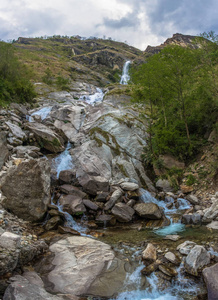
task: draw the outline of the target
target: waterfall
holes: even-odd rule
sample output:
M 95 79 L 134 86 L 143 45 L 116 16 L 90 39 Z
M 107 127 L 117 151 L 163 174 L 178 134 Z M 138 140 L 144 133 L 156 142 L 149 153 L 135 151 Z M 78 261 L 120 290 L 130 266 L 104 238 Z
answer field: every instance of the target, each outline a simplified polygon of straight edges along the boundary
M 152 196 L 149 192 L 143 189 L 140 189 L 140 194 L 141 194 L 140 198 L 142 202 L 147 203 L 154 203 L 156 204 L 163 209 L 164 212 L 166 217 L 170 220 L 170 225 L 164 227 L 159 229 L 155 229 L 154 232 L 159 235 L 164 236 L 174 234 L 176 234 L 185 230 L 185 225 L 181 223 L 181 221 L 175 222 L 177 223 L 174 222 L 172 217 L 171 216 L 172 214 L 177 213 L 183 210 L 189 209 L 191 207 L 189 203 L 186 199 L 178 198 L 177 200 L 178 208 L 175 208 L 175 206 L 173 198 L 168 199 L 168 202 L 162 201 L 163 200 L 158 200 Z M 168 208 L 167 204 L 170 204 L 168 203 L 173 203 L 172 208 Z
M 129 68 L 131 61 L 126 61 L 123 68 L 122 75 L 121 77 L 120 84 L 127 85 L 129 80 L 130 80 L 129 72 Z
M 55 158 L 53 163 L 54 163 L 55 168 L 57 172 L 57 178 L 59 178 L 59 176 L 60 172 L 64 170 L 68 170 L 73 168 L 72 158 L 69 152 L 71 145 L 69 141 L 66 148 L 60 155 L 59 155 Z
M 31 114 L 31 116 L 28 116 L 28 120 L 29 122 L 33 122 L 32 118 L 31 117 L 35 115 L 37 115 L 41 117 L 41 120 L 44 120 L 49 114 L 51 112 L 52 106 L 48 106 L 50 107 L 44 107 L 37 111 Z
M 104 95 L 103 91 L 99 88 L 96 88 L 96 93 L 95 93 L 91 95 L 81 95 L 79 99 L 79 100 L 84 101 L 92 105 L 96 104 L 94 103 L 102 102 L 103 100 Z

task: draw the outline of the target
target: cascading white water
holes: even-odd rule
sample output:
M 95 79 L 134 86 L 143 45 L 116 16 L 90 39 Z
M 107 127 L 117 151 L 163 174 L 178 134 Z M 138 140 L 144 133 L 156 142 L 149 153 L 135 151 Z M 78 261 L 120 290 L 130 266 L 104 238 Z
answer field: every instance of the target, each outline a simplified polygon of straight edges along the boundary
M 32 118 L 31 117 L 35 115 L 37 115 L 41 117 L 41 120 L 44 120 L 49 114 L 51 112 L 52 106 L 48 106 L 50 107 L 44 107 L 37 111 L 31 114 L 32 115 L 28 117 L 29 122 L 33 122 Z
M 81 95 L 79 99 L 79 100 L 84 101 L 92 105 L 94 105 L 96 103 L 102 102 L 103 100 L 104 95 L 103 91 L 99 88 L 96 88 L 97 92 L 91 95 Z
M 177 200 L 178 208 L 176 209 L 172 198 L 171 200 L 173 201 L 168 200 L 168 202 L 163 202 L 165 201 L 158 200 L 152 196 L 149 192 L 143 189 L 140 189 L 140 194 L 141 194 L 140 198 L 142 202 L 147 203 L 151 202 L 156 204 L 163 209 L 166 216 L 170 221 L 170 225 L 164 227 L 159 229 L 155 229 L 154 232 L 159 235 L 164 236 L 174 234 L 176 234 L 185 230 L 185 225 L 180 222 L 182 221 L 179 221 L 175 223 L 172 218 L 171 215 L 180 211 L 185 210 L 190 208 L 190 204 L 189 203 L 186 199 L 178 198 Z M 167 208 L 169 203 L 173 204 L 171 208 Z
M 126 61 L 124 65 L 121 78 L 120 83 L 120 84 L 127 85 L 130 79 L 129 72 L 129 68 L 131 61 Z
M 72 169 L 74 165 L 73 166 L 72 158 L 69 152 L 71 145 L 69 141 L 66 148 L 60 155 L 58 155 L 54 160 L 54 165 L 57 172 L 57 178 L 59 178 L 59 175 L 61 171 L 66 170 Z

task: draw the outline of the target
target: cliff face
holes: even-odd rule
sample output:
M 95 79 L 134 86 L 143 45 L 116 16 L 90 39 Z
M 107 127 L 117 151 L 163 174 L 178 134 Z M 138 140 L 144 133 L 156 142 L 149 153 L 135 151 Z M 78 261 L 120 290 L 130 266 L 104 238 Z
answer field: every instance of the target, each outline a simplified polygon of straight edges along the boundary
M 185 35 L 178 33 L 172 35 L 172 37 L 167 39 L 163 44 L 156 46 L 148 46 L 144 52 L 144 54 L 155 54 L 159 52 L 165 47 L 171 45 L 177 45 L 182 47 L 186 47 L 188 46 L 193 48 L 197 48 L 197 45 L 193 43 L 197 36 L 187 35 Z

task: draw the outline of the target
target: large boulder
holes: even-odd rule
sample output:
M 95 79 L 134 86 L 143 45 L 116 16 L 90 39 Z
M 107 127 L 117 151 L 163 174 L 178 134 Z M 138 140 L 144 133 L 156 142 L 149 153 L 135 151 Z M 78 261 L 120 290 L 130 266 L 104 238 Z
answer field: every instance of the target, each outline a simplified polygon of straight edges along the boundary
M 107 192 L 109 189 L 109 181 L 105 178 L 101 176 L 92 176 L 88 174 L 84 174 L 84 175 L 78 178 L 79 183 L 82 187 L 84 191 L 91 195 L 98 195 L 96 194 L 100 191 Z
M 161 190 L 165 192 L 172 192 L 173 190 L 173 189 L 169 181 L 165 179 L 159 179 L 156 183 L 156 187 Z
M 141 217 L 148 219 L 154 220 L 161 219 L 163 215 L 162 211 L 161 210 L 157 204 L 151 203 L 138 203 L 133 207 L 137 214 Z
M 6 134 L 4 132 L 0 132 L 0 169 L 1 169 L 7 159 L 9 155 L 9 153 L 6 142 Z
M 116 258 L 115 255 L 110 246 L 99 241 L 87 237 L 73 236 L 59 241 L 51 245 L 49 249 L 52 254 L 51 256 L 47 256 L 47 262 L 44 260 L 36 266 L 36 270 L 38 269 L 45 274 L 44 281 L 45 285 L 47 291 L 55 294 L 59 293 L 79 296 L 86 295 L 97 297 L 101 297 L 112 298 L 119 290 L 122 286 L 126 278 L 125 263 Z M 50 265 L 50 270 L 48 270 L 48 265 Z
M 204 247 L 199 245 L 196 245 L 195 247 L 191 249 L 191 250 L 186 258 L 185 263 L 185 268 L 188 273 L 195 276 L 198 276 L 198 270 L 199 272 L 202 268 L 210 263 L 210 255 Z
M 44 148 L 54 153 L 62 152 L 64 149 L 64 142 L 62 138 L 56 133 L 45 125 L 44 125 L 40 123 L 34 122 L 28 124 L 27 127 L 34 135 L 37 141 L 41 148 Z
M 218 296 L 218 263 L 210 267 L 205 268 L 203 271 L 203 277 L 207 287 L 208 296 L 208 300 L 216 300 Z
M 142 253 L 142 257 L 145 262 L 151 264 L 149 263 L 154 263 L 157 259 L 157 253 L 156 249 L 153 244 L 149 243 L 148 244 L 146 248 Z
M 118 203 L 113 207 L 112 212 L 112 214 L 116 217 L 118 221 L 123 222 L 129 222 L 131 221 L 133 216 L 135 212 L 131 207 L 123 203 Z
M 121 198 L 123 194 L 123 191 L 119 188 L 115 190 L 112 194 L 110 198 L 105 205 L 105 210 L 108 210 L 112 208 Z
M 35 222 L 41 220 L 47 211 L 47 207 L 50 201 L 50 168 L 48 160 L 44 159 L 36 159 L 20 160 L 20 163 L 18 165 L 14 165 L 8 169 L 7 173 L 3 174 L 1 181 L 1 189 L 3 194 L 6 198 L 2 202 L 3 207 L 11 211 L 12 213 L 25 220 L 31 221 Z
M 19 126 L 12 123 L 8 121 L 9 122 L 5 122 L 5 123 L 9 128 L 9 129 L 15 138 L 16 138 L 22 141 L 26 139 L 27 137 L 25 133 Z

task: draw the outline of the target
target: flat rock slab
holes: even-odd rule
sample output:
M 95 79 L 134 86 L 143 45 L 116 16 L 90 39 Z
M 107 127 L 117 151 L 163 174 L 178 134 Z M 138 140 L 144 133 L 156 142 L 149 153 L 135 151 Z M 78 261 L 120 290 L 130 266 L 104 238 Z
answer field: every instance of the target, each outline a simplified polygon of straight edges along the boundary
M 52 255 L 49 259 L 48 263 L 52 266 L 51 270 L 47 273 L 45 282 L 48 284 L 48 291 L 52 293 L 70 294 L 78 296 L 85 295 L 92 295 L 98 297 L 113 297 L 122 286 L 125 280 L 126 276 L 125 268 L 124 267 L 125 263 L 116 258 L 115 255 L 110 246 L 99 241 L 86 237 L 73 236 L 59 241 L 50 246 L 49 250 L 51 251 Z

